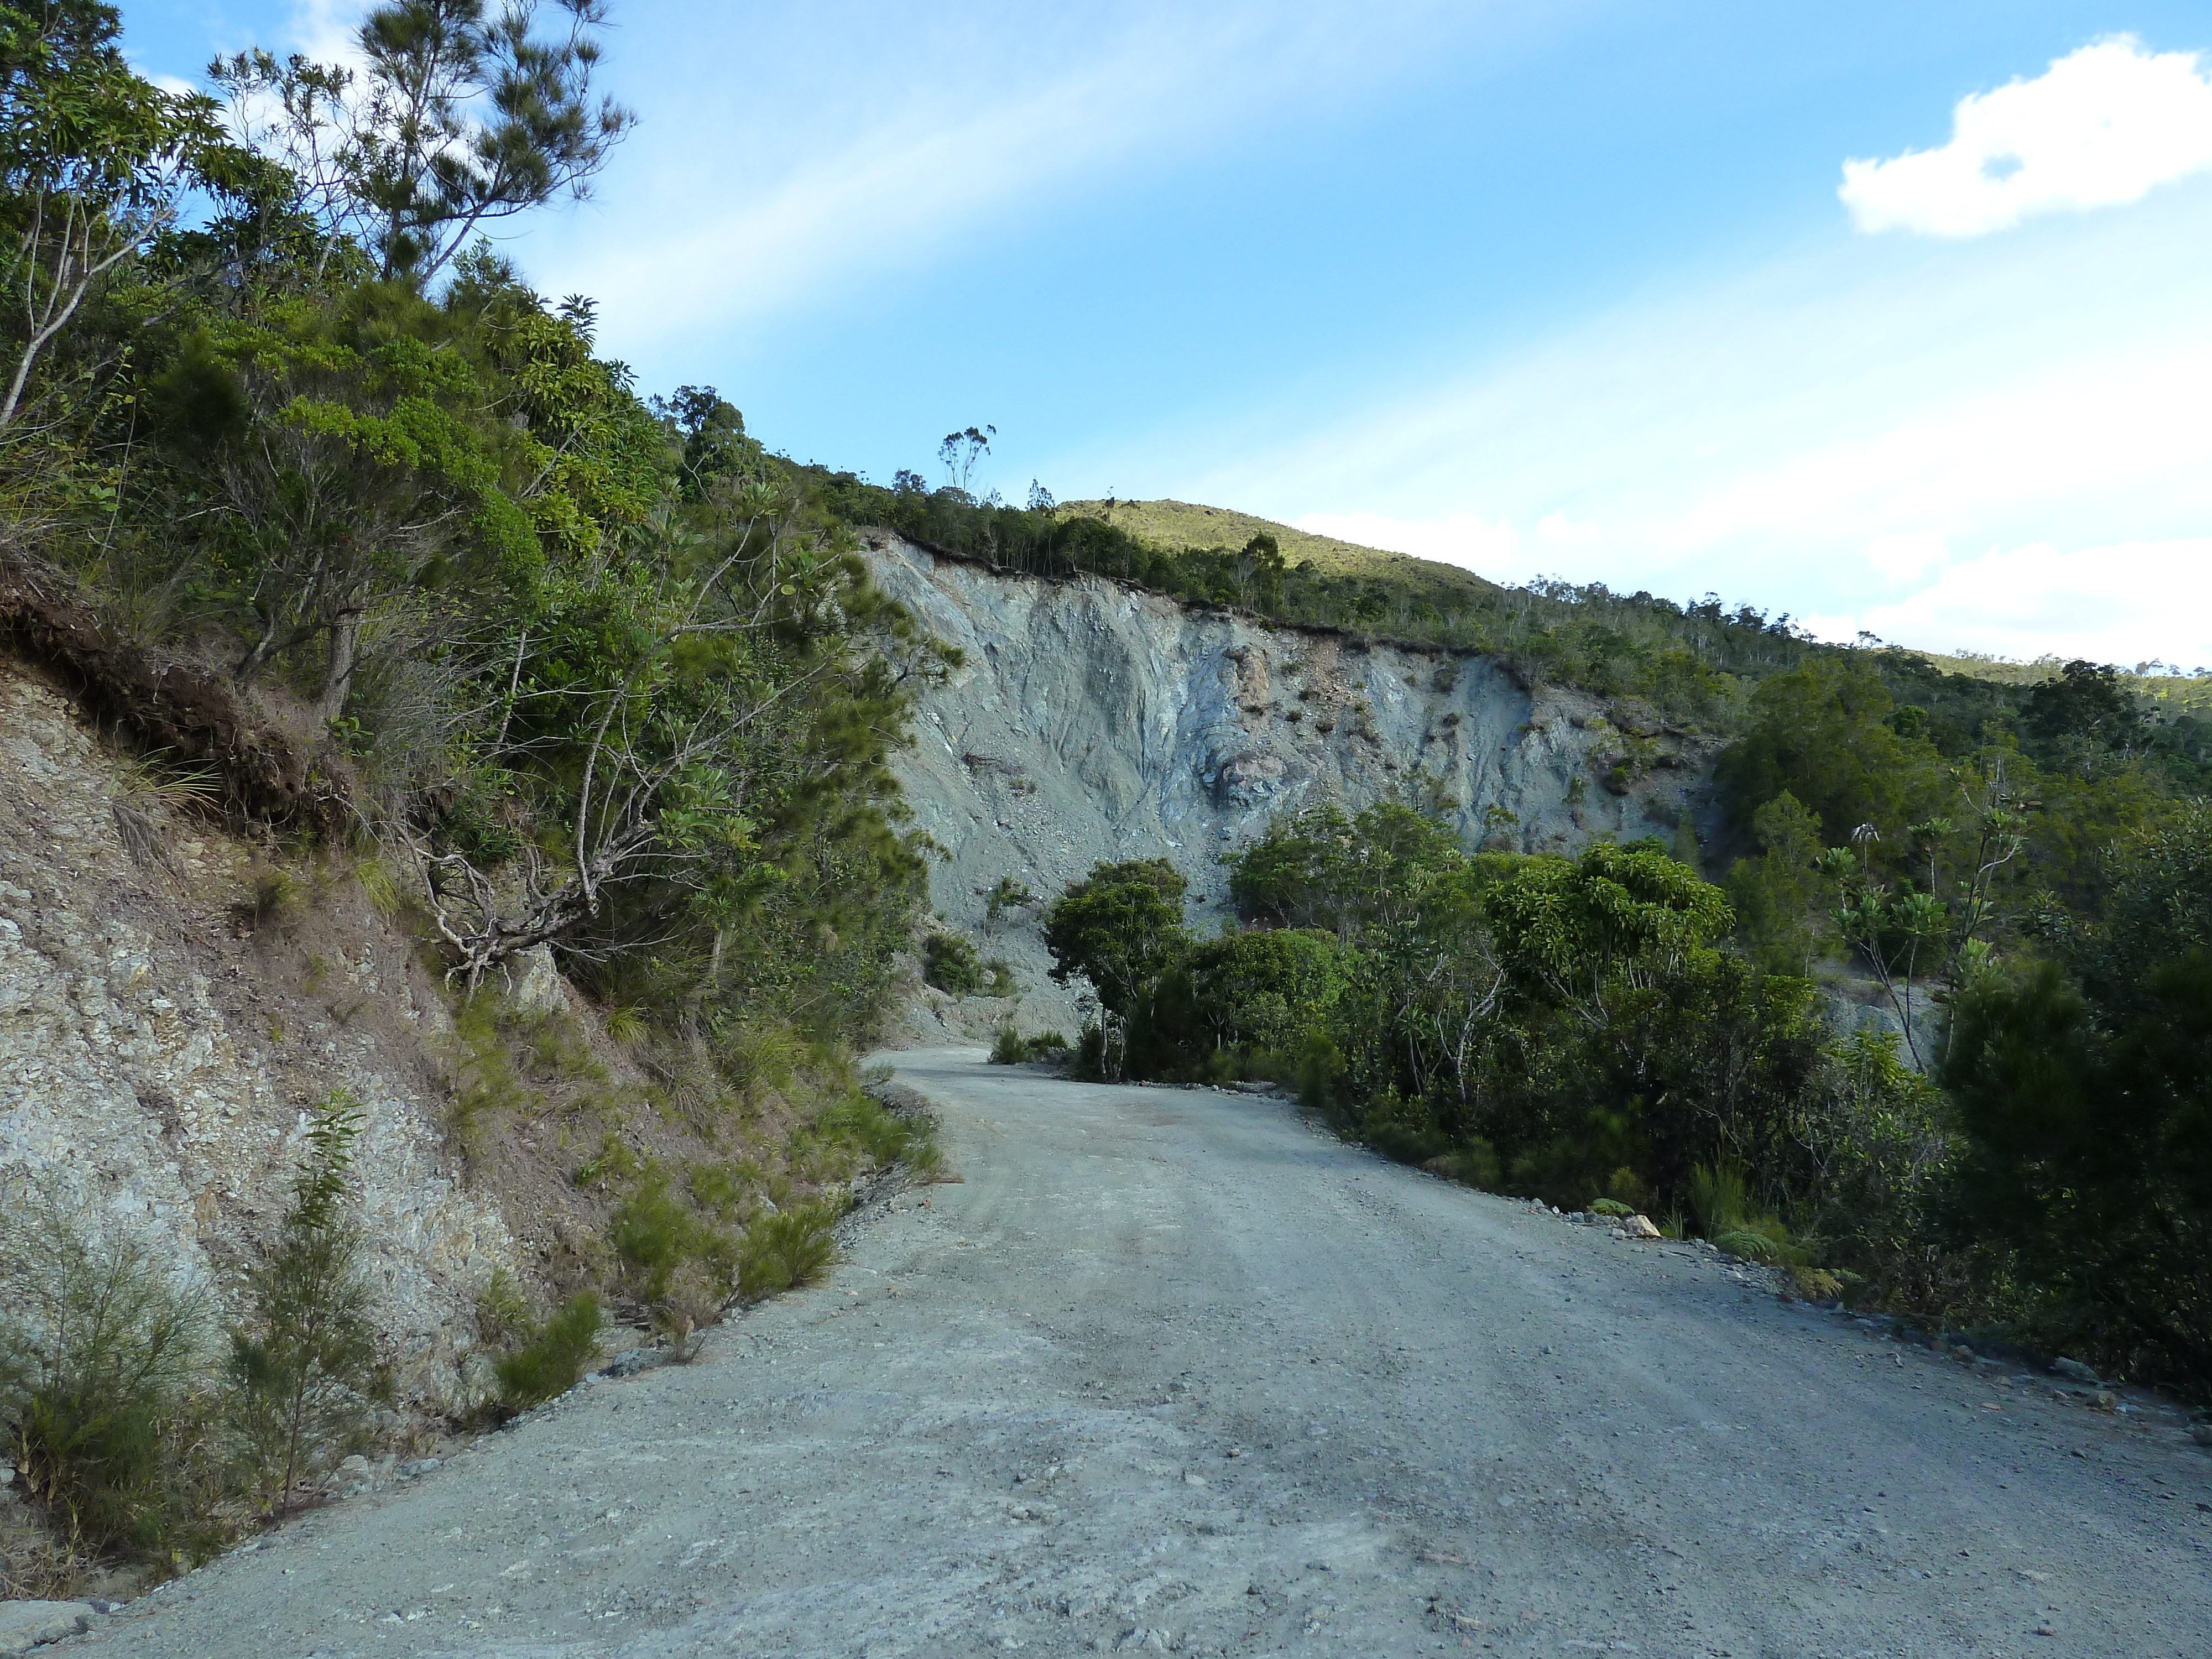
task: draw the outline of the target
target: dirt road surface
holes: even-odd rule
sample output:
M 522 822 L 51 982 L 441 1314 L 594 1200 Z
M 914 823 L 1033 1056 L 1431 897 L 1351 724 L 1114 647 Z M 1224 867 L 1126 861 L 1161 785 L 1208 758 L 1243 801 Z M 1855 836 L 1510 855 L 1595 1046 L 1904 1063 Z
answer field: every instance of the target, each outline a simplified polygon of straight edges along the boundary
M 1109 1651 L 1367 1656 L 1492 1650 L 1566 1656 L 2185 1656 L 2212 1653 L 2212 1459 L 2172 1430 L 2057 1401 L 2043 1379 L 1999 1379 L 1752 1288 L 1686 1246 L 1635 1244 L 1375 1159 L 1306 1126 L 1287 1103 L 1202 1091 L 1076 1085 L 951 1050 L 897 1055 L 902 1075 L 939 1103 L 957 1184 L 914 1189 L 855 1224 L 846 1261 L 824 1285 L 732 1321 L 695 1364 L 597 1382 L 408 1483 L 321 1510 L 146 1599 L 60 1649 L 176 1659 L 460 1655 L 531 1659 L 708 1655 L 920 1656 Z

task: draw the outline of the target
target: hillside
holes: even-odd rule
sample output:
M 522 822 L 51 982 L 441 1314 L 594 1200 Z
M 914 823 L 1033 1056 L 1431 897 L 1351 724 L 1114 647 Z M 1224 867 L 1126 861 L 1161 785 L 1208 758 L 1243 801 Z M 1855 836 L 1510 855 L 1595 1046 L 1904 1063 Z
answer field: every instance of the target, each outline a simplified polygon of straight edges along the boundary
M 1469 598 L 1497 596 L 1504 589 L 1471 571 L 1401 553 L 1346 542 L 1232 509 L 1165 499 L 1148 501 L 1087 501 L 1062 503 L 1062 511 L 1096 515 L 1158 547 L 1176 552 L 1242 546 L 1257 533 L 1272 534 L 1286 562 L 1293 566 L 1310 562 L 1319 574 L 1330 576 L 1416 581 L 1463 592 Z

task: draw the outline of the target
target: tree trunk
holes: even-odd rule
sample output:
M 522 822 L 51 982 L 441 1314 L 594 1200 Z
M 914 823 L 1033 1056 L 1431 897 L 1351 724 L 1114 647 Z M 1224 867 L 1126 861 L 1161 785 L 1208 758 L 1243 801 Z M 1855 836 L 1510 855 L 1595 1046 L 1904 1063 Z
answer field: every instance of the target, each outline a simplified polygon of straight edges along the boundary
M 329 661 L 315 711 L 319 726 L 326 727 L 342 716 L 355 670 L 361 619 L 359 611 L 342 611 L 331 624 Z

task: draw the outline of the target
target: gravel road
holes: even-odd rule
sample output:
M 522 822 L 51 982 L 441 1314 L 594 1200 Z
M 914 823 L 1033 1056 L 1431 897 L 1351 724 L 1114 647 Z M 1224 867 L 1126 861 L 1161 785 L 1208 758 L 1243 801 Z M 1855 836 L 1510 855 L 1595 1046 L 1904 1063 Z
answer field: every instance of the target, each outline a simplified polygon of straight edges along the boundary
M 149 1656 L 882 1656 L 1118 1650 L 1364 1656 L 1510 1650 L 1545 1654 L 2188 1656 L 2212 1652 L 2212 1460 L 2172 1427 L 2059 1401 L 2043 1379 L 1999 1379 L 1756 1290 L 1687 1246 L 1636 1244 L 1383 1163 L 1313 1131 L 1284 1103 L 1212 1092 L 1078 1085 L 945 1049 L 894 1055 L 902 1077 L 939 1103 L 957 1183 L 910 1190 L 854 1221 L 846 1261 L 824 1285 L 732 1321 L 694 1364 L 594 1383 L 411 1481 L 319 1511 L 141 1601 L 61 1648 Z

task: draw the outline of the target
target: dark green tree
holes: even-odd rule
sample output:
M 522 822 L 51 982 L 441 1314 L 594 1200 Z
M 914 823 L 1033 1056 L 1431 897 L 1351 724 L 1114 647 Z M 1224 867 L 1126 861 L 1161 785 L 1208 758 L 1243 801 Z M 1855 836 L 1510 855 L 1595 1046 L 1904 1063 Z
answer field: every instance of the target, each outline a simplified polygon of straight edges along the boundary
M 2024 714 L 2028 729 L 2045 739 L 2077 738 L 2108 747 L 2123 747 L 2140 733 L 2146 722 L 2134 695 L 2121 681 L 2118 669 L 2079 659 L 2068 662 L 2057 677 L 2037 685 L 2030 694 Z
M 1161 975 L 1179 958 L 1188 943 L 1181 908 L 1188 881 L 1164 859 L 1097 864 L 1088 877 L 1071 886 L 1045 911 L 1044 940 L 1055 963 L 1051 977 L 1064 984 L 1078 977 L 1087 978 L 1107 1011 L 1126 1020 L 1141 1015 Z
M 2197 946 L 2153 966 L 2130 990 L 2130 1009 L 2099 1009 L 2048 962 L 2011 981 L 1991 976 L 1958 999 L 1942 1079 L 1956 1104 L 1968 1147 L 1957 1169 L 1956 1241 L 1988 1252 L 2021 1289 L 2021 1310 L 2052 1344 L 2084 1348 L 2134 1376 L 2179 1382 L 2200 1393 L 2212 1373 L 2212 952 Z
M 1923 738 L 1901 734 L 1891 723 L 1892 696 L 1871 665 L 1835 658 L 1810 658 L 1799 666 L 1763 679 L 1750 696 L 1751 727 L 1721 756 L 1716 779 L 1737 822 L 1748 825 L 1756 810 L 1786 790 L 1820 819 L 1826 842 L 1840 845 L 1863 823 L 1892 831 L 1942 806 L 1946 782 L 1936 750 Z

